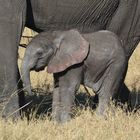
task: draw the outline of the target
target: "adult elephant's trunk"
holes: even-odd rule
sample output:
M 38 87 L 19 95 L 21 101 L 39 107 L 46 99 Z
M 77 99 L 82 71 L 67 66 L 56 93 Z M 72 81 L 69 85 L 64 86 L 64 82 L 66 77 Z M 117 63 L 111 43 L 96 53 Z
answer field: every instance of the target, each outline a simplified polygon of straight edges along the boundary
M 29 95 L 32 95 L 31 88 L 30 73 L 31 67 L 29 61 L 30 63 L 29 59 L 30 60 L 28 55 L 25 55 L 24 59 L 23 60 L 21 71 L 22 76 L 21 74 L 24 86 L 24 90 L 28 92 Z

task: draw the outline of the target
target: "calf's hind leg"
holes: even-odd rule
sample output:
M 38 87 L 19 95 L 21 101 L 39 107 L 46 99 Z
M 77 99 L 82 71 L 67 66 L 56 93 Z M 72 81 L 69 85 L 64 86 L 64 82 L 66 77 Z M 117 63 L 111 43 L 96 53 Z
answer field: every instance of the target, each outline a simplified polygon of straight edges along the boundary
M 123 57 L 119 57 L 122 59 L 116 59 L 114 63 L 111 63 L 109 67 L 107 69 L 103 76 L 103 82 L 99 91 L 98 90 L 99 104 L 97 110 L 97 114 L 100 116 L 105 116 L 106 112 L 107 107 L 108 108 L 110 100 L 113 96 L 115 94 L 118 92 L 121 85 L 123 81 L 124 77 L 125 69 L 126 69 L 126 65 L 125 58 Z

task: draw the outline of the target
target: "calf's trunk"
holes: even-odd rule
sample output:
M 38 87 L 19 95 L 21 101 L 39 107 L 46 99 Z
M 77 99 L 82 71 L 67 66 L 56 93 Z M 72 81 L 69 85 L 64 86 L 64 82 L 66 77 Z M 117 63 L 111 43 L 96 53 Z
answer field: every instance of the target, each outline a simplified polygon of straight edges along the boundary
M 30 62 L 29 59 L 30 61 L 29 56 L 25 56 L 23 60 L 21 71 L 23 84 L 24 84 L 24 91 L 27 91 L 29 95 L 32 95 L 31 88 L 30 73 L 31 67 L 29 63 Z

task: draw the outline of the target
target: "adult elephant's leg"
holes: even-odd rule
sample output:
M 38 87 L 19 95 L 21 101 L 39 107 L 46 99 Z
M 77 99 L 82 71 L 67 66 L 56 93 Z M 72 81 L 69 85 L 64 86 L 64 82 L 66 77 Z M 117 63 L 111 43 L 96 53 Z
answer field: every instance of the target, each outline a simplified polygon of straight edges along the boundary
M 2 116 L 5 117 L 11 117 L 15 118 L 15 117 L 19 116 L 19 104 L 18 91 L 19 75 L 17 63 L 18 55 L 18 46 L 23 26 L 23 21 L 25 17 L 25 12 L 26 5 L 25 1 L 21 0 L 14 0 L 12 1 L 8 0 L 4 2 L 0 2 L 0 102 L 2 102 L 1 111 L 2 109 Z M 24 95 L 19 95 L 22 96 Z
M 124 82 L 123 83 L 116 97 L 113 98 L 117 101 L 117 105 L 119 103 L 123 104 L 128 103 L 130 95 L 130 91 Z
M 127 57 L 128 62 L 133 53 L 135 49 L 138 45 L 140 41 L 140 36 L 137 37 L 132 37 L 128 38 L 128 40 L 125 45 L 126 47 L 125 46 L 125 50 Z M 120 102 L 124 104 L 125 103 L 127 102 L 130 110 L 131 107 L 132 109 L 131 102 L 131 92 L 127 87 L 125 84 L 123 84 L 118 95 L 119 99 Z
M 139 29 L 139 12 L 138 1 L 135 1 L 131 0 L 127 1 L 121 0 L 120 3 L 120 4 L 115 14 L 112 19 L 108 25 L 107 30 L 109 30 L 115 33 L 119 36 L 122 41 L 124 45 L 125 50 L 128 61 L 130 57 L 135 49 L 137 45 L 140 40 L 139 37 L 135 37 L 135 35 Z M 123 85 L 121 88 L 121 89 L 116 97 L 118 98 L 119 96 L 119 101 L 122 103 L 128 102 L 130 92 L 124 82 Z M 127 15 L 129 15 L 129 19 L 128 17 Z M 133 10 L 130 10 L 131 9 Z
M 126 102 L 127 104 L 129 99 L 130 93 L 130 91 L 124 82 L 124 81 L 128 67 L 128 63 L 125 70 L 125 71 L 123 75 L 122 84 L 121 84 L 119 89 L 118 92 L 115 93 L 112 98 L 115 102 L 117 106 L 118 104 L 121 105 L 119 104 L 124 105 Z
M 123 83 L 119 91 L 114 97 L 114 99 L 120 103 L 124 104 L 127 103 L 129 104 L 130 103 L 129 99 L 130 101 L 130 93 L 131 95 L 130 91 L 131 92 L 128 88 L 124 82 Z M 140 37 L 131 37 L 133 38 L 129 38 L 127 42 L 126 40 L 125 46 L 124 44 L 126 56 L 127 57 L 127 61 L 129 61 L 130 58 L 133 53 L 133 52 L 137 46 L 140 41 Z M 125 77 L 127 72 L 127 68 L 126 71 L 124 74 L 124 79 Z

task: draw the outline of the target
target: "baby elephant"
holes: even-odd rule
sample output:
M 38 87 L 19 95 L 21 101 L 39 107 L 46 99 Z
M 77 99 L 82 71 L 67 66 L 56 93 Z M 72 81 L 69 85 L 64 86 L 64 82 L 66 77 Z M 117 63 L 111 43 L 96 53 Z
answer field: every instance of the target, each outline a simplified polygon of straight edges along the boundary
M 34 37 L 27 47 L 23 61 L 22 69 L 22 73 L 23 81 L 27 91 L 31 94 L 30 77 L 30 71 L 33 70 L 38 71 L 43 70 L 47 65 L 47 71 L 54 74 L 54 88 L 52 109 L 52 113 L 53 119 L 59 122 L 63 122 L 67 121 L 71 119 L 71 108 L 74 102 L 75 97 L 75 93 L 79 88 L 80 84 L 83 84 L 88 87 L 92 88 L 95 93 L 98 94 L 99 100 L 99 104 L 97 110 L 98 115 L 104 116 L 106 111 L 105 111 L 109 104 L 110 98 L 114 96 L 118 90 L 120 85 L 122 82 L 127 64 L 124 51 L 121 43 L 118 38 L 114 33 L 107 31 L 101 31 L 93 33 L 83 34 L 82 35 L 76 30 L 71 30 L 67 31 L 62 31 L 44 32 Z

